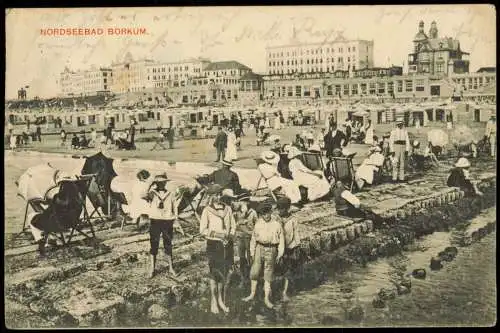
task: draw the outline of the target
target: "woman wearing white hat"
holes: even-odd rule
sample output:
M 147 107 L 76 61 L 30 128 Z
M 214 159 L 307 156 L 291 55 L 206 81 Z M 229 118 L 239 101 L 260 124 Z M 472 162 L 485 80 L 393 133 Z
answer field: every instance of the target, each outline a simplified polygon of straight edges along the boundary
M 470 167 L 470 162 L 464 157 L 460 157 L 455 166 L 450 172 L 450 174 L 447 180 L 447 185 L 451 187 L 458 187 L 465 192 L 466 197 L 467 196 L 482 195 L 482 193 L 477 187 L 475 183 L 471 182 L 469 169 Z
M 306 167 L 298 157 L 300 156 L 301 152 L 297 147 L 290 147 L 288 158 L 290 158 L 289 167 L 293 180 L 297 186 L 301 185 L 307 188 L 308 195 L 307 196 L 309 201 L 314 201 L 327 195 L 330 191 L 330 185 L 322 173 L 313 171 Z
M 280 160 L 280 156 L 272 151 L 264 151 L 261 155 L 261 159 L 265 162 L 258 165 L 258 169 L 259 171 L 266 181 L 267 185 L 271 191 L 276 192 L 281 191 L 284 195 L 290 199 L 292 204 L 297 204 L 301 198 L 300 191 L 298 187 L 295 182 L 288 179 L 282 177 L 278 171 L 278 164 Z
M 369 151 L 369 155 L 361 164 L 356 171 L 355 176 L 357 186 L 360 191 L 363 188 L 365 184 L 373 184 L 375 174 L 383 165 L 385 158 L 381 152 L 381 148 L 378 146 L 372 146 Z

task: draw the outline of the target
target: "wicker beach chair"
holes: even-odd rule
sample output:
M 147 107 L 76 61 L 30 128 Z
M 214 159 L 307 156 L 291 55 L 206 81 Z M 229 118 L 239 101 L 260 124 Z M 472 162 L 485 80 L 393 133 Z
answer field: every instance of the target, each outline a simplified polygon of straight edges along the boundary
M 336 181 L 341 181 L 351 191 L 353 190 L 355 182 L 355 173 L 352 160 L 352 157 L 331 157 L 329 165 L 330 169 L 329 171 Z

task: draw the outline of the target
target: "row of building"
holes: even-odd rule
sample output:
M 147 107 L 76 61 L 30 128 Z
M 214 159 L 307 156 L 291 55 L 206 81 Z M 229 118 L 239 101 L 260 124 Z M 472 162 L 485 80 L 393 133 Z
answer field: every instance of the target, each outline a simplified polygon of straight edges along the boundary
M 148 59 L 134 60 L 129 52 L 121 63 L 112 63 L 109 68 L 92 68 L 87 71 L 74 72 L 67 68 L 60 76 L 61 97 L 148 92 L 165 92 L 172 101 L 181 104 L 207 102 L 251 104 L 268 99 L 324 98 L 333 97 L 337 98 L 370 96 L 407 97 L 447 97 L 464 92 L 490 90 L 496 85 L 495 69 L 469 74 L 469 53 L 462 51 L 458 40 L 439 36 L 436 22 L 432 22 L 428 35 L 424 31 L 424 22 L 420 22 L 417 33 L 413 40 L 413 48 L 408 57 L 408 72 L 403 74 L 403 67 L 393 66 L 386 68 L 373 67 L 373 41 L 361 40 L 347 40 L 340 35 L 333 42 L 313 44 L 294 43 L 266 48 L 266 74 L 260 75 L 252 72 L 251 68 L 236 61 L 212 62 L 208 59 L 198 58 L 179 62 L 159 63 Z

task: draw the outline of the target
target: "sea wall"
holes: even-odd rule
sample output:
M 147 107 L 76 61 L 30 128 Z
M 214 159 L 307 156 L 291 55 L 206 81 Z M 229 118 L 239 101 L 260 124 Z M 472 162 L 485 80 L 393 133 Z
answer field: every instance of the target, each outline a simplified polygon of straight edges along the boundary
M 146 271 L 148 252 L 145 243 L 113 241 L 121 244 L 101 244 L 104 255 L 43 270 L 32 269 L 15 273 L 6 278 L 6 299 L 14 304 L 11 308 L 49 327 L 74 326 L 117 326 L 144 322 L 148 324 L 168 317 L 169 308 L 175 305 L 184 304 L 195 307 L 201 307 L 201 300 L 206 299 L 209 293 L 206 273 L 207 269 L 204 240 L 195 237 L 180 240 L 174 244 L 176 265 L 183 273 L 183 277 L 176 280 L 161 276 L 148 281 L 143 274 L 131 274 Z M 300 252 L 304 267 L 304 273 L 296 278 L 299 285 L 314 285 L 326 279 L 325 268 L 342 270 L 355 263 L 361 264 L 400 252 L 416 238 L 441 230 L 460 229 L 484 209 L 496 205 L 496 175 L 483 177 L 478 185 L 485 195 L 467 199 L 462 192 L 453 188 L 445 188 L 437 192 L 410 200 L 401 200 L 381 208 L 377 212 L 379 217 L 369 220 L 340 218 L 334 214 L 330 203 L 312 205 L 294 215 L 299 222 L 302 238 Z M 494 230 L 496 221 L 473 232 L 463 232 L 457 242 L 464 246 Z M 112 247 L 111 252 L 105 247 Z

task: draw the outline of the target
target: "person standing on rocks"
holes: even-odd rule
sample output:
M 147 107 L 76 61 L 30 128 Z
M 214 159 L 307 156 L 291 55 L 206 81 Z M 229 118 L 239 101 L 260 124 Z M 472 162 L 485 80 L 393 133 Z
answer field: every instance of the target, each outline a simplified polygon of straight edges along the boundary
M 238 201 L 233 203 L 233 208 L 235 212 L 235 217 L 237 226 L 236 235 L 238 239 L 238 250 L 240 274 L 241 275 L 240 288 L 243 288 L 245 284 L 250 280 L 249 276 L 251 259 L 250 250 L 250 242 L 254 226 L 258 217 L 257 212 L 253 209 L 248 207 L 248 202 L 250 196 L 240 197 Z
M 225 152 L 227 145 L 227 135 L 223 129 L 222 127 L 218 127 L 218 132 L 216 136 L 215 141 L 213 145 L 216 148 L 217 152 L 217 158 L 214 162 L 219 162 L 222 156 L 223 161 L 225 157 Z
M 280 222 L 271 214 L 272 206 L 271 202 L 262 202 L 257 209 L 260 216 L 255 225 L 252 236 L 250 246 L 250 251 L 253 261 L 250 273 L 251 281 L 251 294 L 242 300 L 246 302 L 253 300 L 255 296 L 259 277 L 263 269 L 264 281 L 264 301 L 266 306 L 272 309 L 274 306 L 270 300 L 271 292 L 271 284 L 274 279 L 276 265 L 283 256 L 285 248 L 285 240 L 283 228 Z
M 404 127 L 404 123 L 403 118 L 397 118 L 396 123 L 397 128 L 393 129 L 391 132 L 389 140 L 389 145 L 390 151 L 393 156 L 393 171 L 392 178 L 393 182 L 397 182 L 399 177 L 399 181 L 404 182 L 405 180 L 405 169 L 406 159 L 410 150 L 410 142 L 407 130 Z
M 219 313 L 219 308 L 227 314 L 229 310 L 225 303 L 224 297 L 227 293 L 228 281 L 234 260 L 234 249 L 233 240 L 236 233 L 236 224 L 231 207 L 223 203 L 223 189 L 220 185 L 214 184 L 207 188 L 207 194 L 211 196 L 209 205 L 205 207 L 202 213 L 200 221 L 200 234 L 204 236 L 207 242 L 207 252 L 208 260 L 211 297 L 211 312 L 215 314 Z
M 178 201 L 174 192 L 166 188 L 168 179 L 166 173 L 155 176 L 147 196 L 147 200 L 151 204 L 148 211 L 150 220 L 150 243 L 151 247 L 150 252 L 151 258 L 149 270 L 150 277 L 154 276 L 156 272 L 156 261 L 159 247 L 160 237 L 163 237 L 163 244 L 165 253 L 169 267 L 169 273 L 174 277 L 178 274 L 173 270 L 172 246 L 174 226 L 178 213 Z

